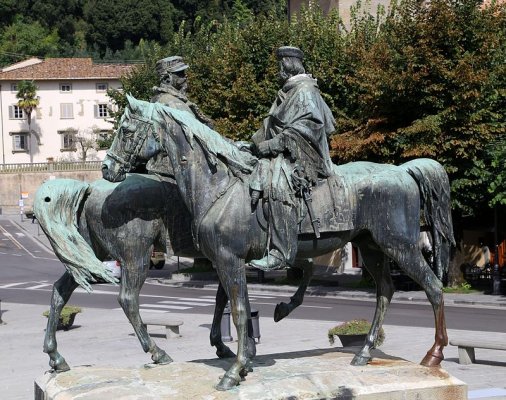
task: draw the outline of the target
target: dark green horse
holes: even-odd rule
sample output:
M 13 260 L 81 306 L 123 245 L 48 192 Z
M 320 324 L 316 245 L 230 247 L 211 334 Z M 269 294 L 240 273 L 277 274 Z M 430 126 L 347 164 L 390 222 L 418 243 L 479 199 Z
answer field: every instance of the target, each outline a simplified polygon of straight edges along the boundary
M 117 135 L 103 164 L 103 178 L 113 181 L 121 181 L 131 166 L 164 151 L 169 157 L 180 194 L 191 215 L 194 244 L 213 264 L 231 304 L 233 320 L 237 330 L 238 344 L 237 358 L 216 387 L 222 391 L 237 385 L 250 369 L 253 350 L 248 335 L 249 306 L 245 270 L 245 263 L 252 259 L 261 257 L 267 246 L 268 230 L 257 212 L 251 212 L 248 178 L 257 160 L 248 153 L 239 151 L 236 147 L 186 113 L 163 106 L 136 100 L 129 96 L 129 104 L 121 120 Z M 399 166 L 357 162 L 335 167 L 335 173 L 340 182 L 339 191 L 314 202 L 315 216 L 329 216 L 328 221 L 336 220 L 334 230 L 331 223 L 321 227 L 321 238 L 316 237 L 302 220 L 298 248 L 298 258 L 314 257 L 341 248 L 350 241 L 359 248 L 366 267 L 375 280 L 377 288 L 377 305 L 371 329 L 363 346 L 351 362 L 355 365 L 365 365 L 371 358 L 370 351 L 380 328 L 394 291 L 387 260 L 391 259 L 425 291 L 434 311 L 435 319 L 435 342 L 421 362 L 427 366 L 438 366 L 443 358 L 443 349 L 448 343 L 445 323 L 442 284 L 424 257 L 418 244 L 421 220 L 427 225 L 432 237 L 435 269 L 439 275 L 448 268 L 450 249 L 454 242 L 451 221 L 448 177 L 441 164 L 429 159 L 417 159 Z M 345 196 L 347 206 L 337 219 L 332 198 L 336 196 Z M 339 228 L 340 224 L 351 228 L 345 229 Z

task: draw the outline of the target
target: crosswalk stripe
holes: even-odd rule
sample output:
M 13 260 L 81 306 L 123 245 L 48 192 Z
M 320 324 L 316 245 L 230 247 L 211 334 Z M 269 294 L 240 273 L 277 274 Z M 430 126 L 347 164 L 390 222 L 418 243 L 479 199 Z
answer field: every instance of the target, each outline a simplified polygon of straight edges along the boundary
M 16 232 L 15 234 L 19 237 L 23 237 L 26 235 L 20 232 Z
M 31 282 L 16 282 L 18 283 L 13 283 L 0 286 L 0 288 L 8 288 L 21 285 L 28 284 Z
M 48 283 L 46 284 L 42 284 L 31 287 L 25 288 L 28 290 L 34 290 L 42 288 L 49 286 L 50 286 L 52 285 Z
M 253 294 L 249 293 L 248 297 L 250 298 L 248 299 L 256 299 L 254 298 L 263 299 L 274 299 L 275 297 L 276 296 L 262 295 Z M 203 298 L 215 299 L 215 296 L 200 296 Z
M 197 298 L 183 297 L 167 296 L 163 296 L 168 299 L 173 299 L 185 301 L 196 302 L 200 302 L 215 303 L 215 299 L 213 298 L 209 299 L 205 298 Z
M 165 309 L 184 310 L 192 308 L 190 307 L 180 306 L 174 305 L 170 305 L 152 304 L 144 304 L 139 306 L 141 307 L 139 308 L 158 308 Z
M 172 300 L 169 300 L 165 301 L 161 301 L 157 303 L 166 304 L 177 304 L 195 306 L 210 306 L 214 305 L 214 301 L 213 303 L 206 303 L 187 301 L 180 301 Z

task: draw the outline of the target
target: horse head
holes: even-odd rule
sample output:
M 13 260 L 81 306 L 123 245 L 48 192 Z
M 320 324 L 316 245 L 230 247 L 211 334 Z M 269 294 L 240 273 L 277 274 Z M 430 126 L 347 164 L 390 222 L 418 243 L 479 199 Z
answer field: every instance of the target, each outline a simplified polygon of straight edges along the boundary
M 110 148 L 107 153 L 102 165 L 102 170 L 103 178 L 112 182 L 119 182 L 124 180 L 127 172 L 131 171 L 138 164 L 146 161 L 153 157 L 161 151 L 160 140 L 156 133 L 155 124 L 152 118 L 156 104 L 140 101 L 129 95 L 127 95 L 128 104 L 120 120 L 116 135 Z

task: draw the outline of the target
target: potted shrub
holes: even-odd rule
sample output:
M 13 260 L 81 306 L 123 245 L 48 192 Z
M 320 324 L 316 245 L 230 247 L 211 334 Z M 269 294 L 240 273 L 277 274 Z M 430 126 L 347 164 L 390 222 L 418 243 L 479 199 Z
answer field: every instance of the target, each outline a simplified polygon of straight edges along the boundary
M 338 336 L 341 341 L 343 347 L 354 346 L 360 346 L 364 344 L 367 334 L 371 327 L 371 323 L 363 318 L 358 320 L 351 320 L 338 325 L 328 331 L 328 338 L 331 345 L 334 344 L 335 336 Z M 374 344 L 374 348 L 381 346 L 385 338 L 385 333 L 382 327 Z
M 67 330 L 73 325 L 76 315 L 82 311 L 81 307 L 69 305 L 65 305 L 63 308 L 58 321 L 57 330 Z M 46 310 L 42 315 L 49 318 L 49 310 Z

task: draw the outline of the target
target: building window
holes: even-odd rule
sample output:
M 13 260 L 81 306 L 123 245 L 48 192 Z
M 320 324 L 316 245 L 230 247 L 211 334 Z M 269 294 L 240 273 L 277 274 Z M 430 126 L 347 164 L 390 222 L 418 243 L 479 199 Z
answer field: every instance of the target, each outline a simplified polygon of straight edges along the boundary
M 12 105 L 10 106 L 9 107 L 9 118 L 12 119 L 16 119 L 20 120 L 21 119 L 25 119 L 25 115 L 22 108 L 17 105 Z
M 108 88 L 108 84 L 106 83 L 97 83 L 96 86 L 96 91 L 99 92 L 106 92 Z
M 11 92 L 13 93 L 17 93 L 18 91 L 18 85 L 16 84 L 11 84 Z
M 72 92 L 72 85 L 69 83 L 60 83 L 60 92 L 64 93 L 68 93 Z
M 28 152 L 29 148 L 29 134 L 26 132 L 11 132 L 10 134 L 12 137 L 13 142 L 12 149 L 12 153 L 21 152 Z
M 98 131 L 98 135 L 97 140 L 98 150 L 102 150 L 110 148 L 113 138 L 113 130 L 110 130 L 102 129 Z
M 62 135 L 61 136 L 61 147 L 60 151 L 62 152 L 67 151 L 76 151 L 76 131 L 72 129 L 66 129 L 68 130 L 58 131 L 58 134 Z
M 94 115 L 95 113 L 95 118 L 105 118 L 109 116 L 108 111 L 108 105 L 104 103 L 102 104 L 96 104 L 95 106 L 95 110 Z
M 60 106 L 60 118 L 63 119 L 72 119 L 74 118 L 73 113 L 73 104 L 71 103 L 61 103 Z

